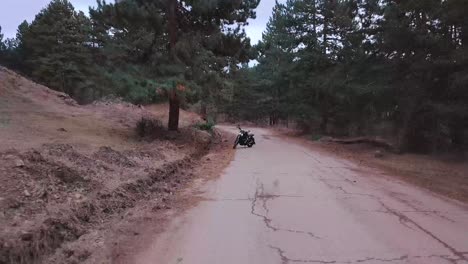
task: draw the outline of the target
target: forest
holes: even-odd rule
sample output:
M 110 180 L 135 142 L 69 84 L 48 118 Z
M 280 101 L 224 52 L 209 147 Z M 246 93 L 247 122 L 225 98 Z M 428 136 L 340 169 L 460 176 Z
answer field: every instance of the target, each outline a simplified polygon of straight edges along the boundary
M 67 93 L 83 105 L 108 96 L 116 96 L 136 104 L 147 104 L 169 100 L 169 130 L 178 130 L 178 109 L 196 105 L 201 114 L 213 119 L 223 115 L 229 121 L 250 121 L 266 125 L 296 126 L 306 132 L 318 135 L 348 136 L 377 135 L 394 139 L 400 151 L 431 153 L 445 151 L 464 153 L 468 146 L 468 3 L 464 0 L 291 0 L 276 3 L 261 42 L 253 45 L 244 30 L 250 19 L 255 19 L 258 0 L 227 1 L 223 0 L 122 0 L 112 3 L 98 0 L 96 8 L 90 8 L 89 16 L 77 11 L 68 0 L 54 0 L 29 23 L 25 21 L 18 28 L 16 37 L 4 39 L 0 30 L 0 64 L 17 71 L 50 88 Z

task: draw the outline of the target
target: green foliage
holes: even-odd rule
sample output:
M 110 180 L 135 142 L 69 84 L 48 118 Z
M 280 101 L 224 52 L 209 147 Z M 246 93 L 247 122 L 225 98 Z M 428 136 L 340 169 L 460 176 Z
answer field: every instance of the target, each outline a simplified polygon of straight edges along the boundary
M 24 66 L 21 48 L 19 44 L 18 38 L 8 38 L 4 40 L 0 40 L 0 63 L 2 65 L 16 70 L 20 70 Z M 24 25 L 24 21 L 18 29 L 17 37 L 20 36 L 21 30 Z M 0 31 L 0 37 L 3 38 L 3 33 L 2 35 Z M 0 29 L 1 32 L 1 26 Z M 26 24 L 27 26 L 27 21 Z
M 104 78 L 103 82 L 105 82 L 107 87 L 112 87 L 112 90 L 106 92 L 108 94 L 113 94 L 135 104 L 149 104 L 163 101 L 166 99 L 156 91 L 161 86 L 153 80 L 146 77 L 143 70 L 139 67 L 133 67 L 127 66 L 125 70 L 121 69 L 115 70 L 111 72 L 109 71 L 105 71 L 101 74 Z
M 162 1 L 142 0 L 125 0 L 115 3 L 97 2 L 97 7 L 91 9 L 89 18 L 82 13 L 75 11 L 69 0 L 52 0 L 47 7 L 42 10 L 30 24 L 25 21 L 19 26 L 16 39 L 0 40 L 0 63 L 17 70 L 54 89 L 68 93 L 83 104 L 106 95 L 117 95 L 131 102 L 141 104 L 159 102 L 175 91 L 182 100 L 203 100 L 205 104 L 215 104 L 220 99 L 220 93 L 228 84 L 225 68 L 235 68 L 239 62 L 247 62 L 251 56 L 249 52 L 250 42 L 242 30 L 249 18 L 255 17 L 254 9 L 258 4 L 259 0 L 248 0 L 229 2 L 220 0 L 210 1 L 189 1 L 167 0 Z M 178 11 L 174 13 L 176 23 L 172 26 L 168 3 L 173 3 Z
M 255 17 L 254 8 L 258 5 L 259 0 L 228 1 L 220 0 L 207 1 L 173 0 L 157 1 L 149 0 L 126 0 L 111 4 L 98 1 L 98 7 L 90 12 L 96 31 L 95 38 L 104 51 L 104 55 L 110 63 L 117 64 L 129 62 L 143 69 L 146 79 L 152 79 L 159 83 L 158 90 L 163 92 L 168 98 L 170 107 L 169 116 L 169 130 L 178 130 L 178 108 L 187 99 L 200 98 L 204 105 L 213 104 L 218 101 L 219 94 L 224 85 L 225 74 L 226 68 L 235 68 L 239 62 L 247 62 L 249 58 L 250 41 L 242 30 L 248 19 Z M 132 101 L 141 101 L 148 96 L 153 97 L 153 91 L 138 85 L 127 94 Z
M 318 141 L 324 136 L 317 134 L 315 134 L 311 136 L 311 140 L 314 141 Z
M 226 113 L 236 118 L 255 120 L 268 119 L 271 125 L 277 124 L 279 119 L 291 119 L 310 129 L 310 124 L 322 133 L 346 134 L 351 130 L 359 134 L 366 133 L 366 128 L 380 122 L 394 122 L 402 148 L 426 151 L 466 147 L 468 142 L 466 136 L 468 129 L 468 94 L 466 90 L 468 83 L 468 21 L 461 11 L 467 8 L 467 1 L 444 1 L 440 0 L 422 1 L 335 1 L 313 0 L 289 0 L 284 4 L 277 2 L 264 34 L 262 42 L 256 46 L 258 65 L 250 69 L 243 69 L 230 73 L 234 83 L 233 96 L 224 103 Z
M 218 92 L 214 87 L 223 82 L 223 72 L 226 67 L 233 67 L 240 61 L 248 61 L 247 50 L 250 46 L 249 41 L 240 29 L 248 19 L 256 14 L 252 11 L 256 6 L 259 0 L 247 0 L 229 3 L 221 0 L 211 1 L 155 1 L 145 0 L 141 1 L 127 0 L 114 4 L 110 4 L 99 1 L 97 9 L 91 10 L 91 16 L 96 29 L 100 30 L 97 38 L 106 51 L 105 55 L 109 61 L 120 63 L 129 61 L 151 73 L 148 77 L 157 80 L 162 84 L 170 81 L 173 85 L 160 88 L 171 89 L 176 88 L 177 84 L 184 84 L 190 90 L 202 88 L 199 92 L 206 95 L 213 96 Z M 181 12 L 176 12 L 176 21 L 183 21 L 175 24 L 173 29 L 169 24 L 168 2 L 172 2 Z M 239 27 L 237 29 L 227 29 L 227 25 Z M 169 39 L 171 34 L 175 36 L 174 40 Z M 113 35 L 107 35 L 110 30 Z
M 207 131 L 212 132 L 216 124 L 213 119 L 209 118 L 206 122 L 198 123 L 195 126 L 197 129 Z
M 2 29 L 0 25 L 0 52 L 4 52 L 5 48 L 6 49 L 3 39 L 4 36 L 1 31 Z
M 90 20 L 81 12 L 76 12 L 71 4 L 66 0 L 53 0 L 48 6 L 39 13 L 31 24 L 24 22 L 19 26 L 16 41 L 8 43 L 11 57 L 8 63 L 29 75 L 37 81 L 49 86 L 54 89 L 65 92 L 82 102 L 88 101 L 91 94 L 100 88 L 95 85 L 90 77 L 93 72 L 93 67 L 89 34 L 91 30 Z

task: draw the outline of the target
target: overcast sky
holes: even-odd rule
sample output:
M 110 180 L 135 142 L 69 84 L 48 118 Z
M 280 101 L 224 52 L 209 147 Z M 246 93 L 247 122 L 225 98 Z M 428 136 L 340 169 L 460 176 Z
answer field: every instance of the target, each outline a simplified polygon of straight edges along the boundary
M 22 21 L 27 20 L 28 22 L 32 21 L 37 13 L 48 4 L 50 0 L 0 0 L 0 25 L 2 28 L 2 33 L 7 37 L 14 37 L 18 26 Z M 250 22 L 250 24 L 246 29 L 247 34 L 252 40 L 252 44 L 256 44 L 261 38 L 267 22 L 271 14 L 272 9 L 275 3 L 275 0 L 262 0 L 257 10 L 257 19 Z M 89 6 L 95 5 L 96 0 L 70 0 L 76 9 L 84 11 L 87 15 Z M 284 2 L 284 0 L 280 0 L 280 2 Z

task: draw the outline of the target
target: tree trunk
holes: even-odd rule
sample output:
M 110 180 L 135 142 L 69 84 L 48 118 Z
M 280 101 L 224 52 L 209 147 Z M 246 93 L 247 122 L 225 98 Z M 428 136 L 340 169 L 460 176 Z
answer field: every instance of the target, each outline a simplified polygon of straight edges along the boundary
M 205 102 L 201 101 L 201 105 L 200 114 L 202 118 L 202 119 L 206 121 L 207 119 L 207 106 Z
M 320 128 L 321 132 L 325 134 L 327 133 L 327 132 L 328 121 L 329 119 L 327 114 L 323 114 L 321 119 Z
M 464 47 L 468 47 L 468 22 L 465 20 L 462 25 L 461 28 L 461 45 Z
M 329 20 L 327 12 L 328 12 L 328 10 L 324 10 L 323 17 L 323 28 L 322 32 L 323 36 L 322 42 L 323 48 L 323 53 L 326 57 L 327 54 L 327 50 L 328 32 L 328 20 Z M 324 6 L 325 8 L 329 8 L 325 5 Z
M 274 124 L 275 126 L 278 125 L 279 121 L 279 115 L 276 111 L 274 114 Z
M 403 114 L 403 122 L 398 133 L 398 139 L 397 137 L 398 143 L 397 142 L 398 153 L 402 153 L 406 152 L 412 148 L 414 148 L 415 142 L 411 142 L 412 139 L 414 139 L 414 119 L 415 107 L 410 106 Z
M 312 22 L 313 30 L 313 34 L 314 42 L 317 43 L 318 43 L 317 36 L 317 16 L 316 18 L 317 13 L 317 9 L 315 0 L 313 2 L 313 11 L 312 9 L 313 15 Z
M 177 0 L 167 0 L 167 9 L 168 19 L 168 23 L 169 47 L 170 58 L 175 65 L 176 59 L 175 48 L 177 41 L 177 23 L 176 10 Z M 178 131 L 179 122 L 180 99 L 177 93 L 177 85 L 175 82 L 169 93 L 169 114 L 168 129 L 171 131 Z
M 180 103 L 180 99 L 178 95 L 177 94 L 175 86 L 171 92 L 170 91 L 169 102 L 169 114 L 168 129 L 171 131 L 177 131 L 179 126 L 179 121 Z
M 177 41 L 177 21 L 176 12 L 177 0 L 167 0 L 168 2 L 168 24 L 168 32 L 170 44 L 169 49 L 170 47 L 170 52 L 171 58 L 175 63 L 175 48 Z

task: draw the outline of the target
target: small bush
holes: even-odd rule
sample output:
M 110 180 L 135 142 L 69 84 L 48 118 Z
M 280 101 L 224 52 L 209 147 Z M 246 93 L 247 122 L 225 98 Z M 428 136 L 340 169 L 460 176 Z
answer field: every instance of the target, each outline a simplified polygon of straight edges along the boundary
M 162 122 L 159 120 L 146 117 L 142 117 L 141 120 L 138 121 L 136 125 L 136 132 L 139 137 L 144 138 L 149 138 L 153 139 L 154 138 L 160 137 L 162 136 L 164 132 L 164 128 Z
M 314 141 L 318 141 L 324 136 L 317 134 L 315 134 L 311 136 L 311 140 Z
M 215 123 L 213 120 L 208 120 L 207 122 L 203 123 L 198 123 L 194 126 L 197 128 L 204 131 L 208 131 L 211 132 L 216 124 Z

